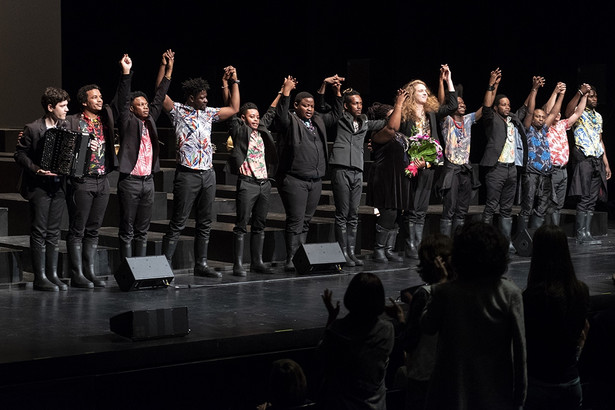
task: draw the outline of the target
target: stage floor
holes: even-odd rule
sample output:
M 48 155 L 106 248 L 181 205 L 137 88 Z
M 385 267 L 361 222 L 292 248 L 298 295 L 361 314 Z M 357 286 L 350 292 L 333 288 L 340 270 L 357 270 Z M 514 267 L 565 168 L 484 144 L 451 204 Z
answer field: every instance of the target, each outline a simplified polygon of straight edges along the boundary
M 320 297 L 324 289 L 331 289 L 335 300 L 342 300 L 345 289 L 353 275 L 361 269 L 376 273 L 382 279 L 387 296 L 396 299 L 401 289 L 420 284 L 415 261 L 407 259 L 400 263 L 377 264 L 366 257 L 364 267 L 349 268 L 333 274 L 298 275 L 283 273 L 280 265 L 274 275 L 248 274 L 247 278 L 235 278 L 228 269 L 221 279 L 200 278 L 189 274 L 176 274 L 170 287 L 124 292 L 120 290 L 113 277 L 108 277 L 107 288 L 90 290 L 70 288 L 64 292 L 33 292 L 31 282 L 24 287 L 0 289 L 0 397 L 13 387 L 67 379 L 74 379 L 189 363 L 198 363 L 270 353 L 314 348 L 321 334 L 328 315 Z M 168 308 L 187 307 L 190 333 L 182 337 L 174 337 L 136 342 L 111 332 L 109 322 L 111 317 L 127 311 Z M 602 237 L 602 246 L 579 246 L 569 239 L 573 260 L 578 277 L 588 284 L 592 296 L 611 295 L 615 290 L 611 276 L 615 271 L 615 230 L 610 228 L 607 236 Z M 513 255 L 507 275 L 521 288 L 525 287 L 530 258 Z

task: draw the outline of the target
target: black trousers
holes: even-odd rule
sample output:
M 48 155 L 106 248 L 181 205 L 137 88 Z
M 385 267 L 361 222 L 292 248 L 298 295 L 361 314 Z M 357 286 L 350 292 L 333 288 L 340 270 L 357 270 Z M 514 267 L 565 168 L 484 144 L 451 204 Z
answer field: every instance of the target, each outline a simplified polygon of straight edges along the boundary
M 491 219 L 493 215 L 499 206 L 501 217 L 511 217 L 514 200 L 516 192 L 517 180 L 517 170 L 514 164 L 511 165 L 499 163 L 489 169 L 485 177 L 486 191 L 486 197 L 485 206 L 483 214 L 483 219 Z
M 464 219 L 467 214 L 472 195 L 472 171 L 462 167 L 453 165 L 447 165 L 444 172 L 450 172 L 450 187 L 443 190 L 443 206 L 442 219 L 446 220 L 459 219 Z
M 28 191 L 31 224 L 30 235 L 30 246 L 40 248 L 47 245 L 57 247 L 60 238 L 62 218 L 66 203 L 65 191 L 61 188 L 54 192 L 49 192 L 40 187 L 36 187 Z
M 548 209 L 548 213 L 561 210 L 564 206 L 567 190 L 568 175 L 566 167 L 560 168 L 555 167 L 551 179 L 552 187 L 554 195 L 551 199 Z
M 533 213 L 538 217 L 544 217 L 546 213 L 549 202 L 553 192 L 551 182 L 551 175 L 543 175 L 527 171 L 522 176 L 522 194 L 520 216 L 529 217 Z
M 145 177 L 124 174 L 120 174 L 117 187 L 119 203 L 119 240 L 126 244 L 130 244 L 133 240 L 146 241 L 151 219 L 154 200 L 154 182 L 151 174 Z
M 96 244 L 98 241 L 98 231 L 102 224 L 109 199 L 110 192 L 110 188 L 107 176 L 103 175 L 98 177 L 94 177 L 72 178 L 68 186 L 68 194 L 67 198 L 69 215 L 69 231 L 67 237 L 67 243 L 72 244 L 78 244 L 84 242 Z
M 408 222 L 419 224 L 424 224 L 426 215 L 428 209 L 434 177 L 435 170 L 426 168 L 419 171 L 417 175 L 411 178 L 411 186 L 413 197 L 410 203 L 410 208 L 404 214 L 404 219 Z
M 331 176 L 332 189 L 335 207 L 335 222 L 338 227 L 345 229 L 356 229 L 358 225 L 358 211 L 362 194 L 363 172 L 357 169 L 342 167 L 332 167 Z
M 212 211 L 216 190 L 216 180 L 215 171 L 212 169 L 200 171 L 192 170 L 179 166 L 176 170 L 175 174 L 173 194 L 173 212 L 168 231 L 164 234 L 167 239 L 176 241 L 185 227 L 185 225 L 194 205 L 196 222 L 195 233 L 195 237 L 205 239 L 209 239 L 211 229 L 212 217 Z
M 258 234 L 264 230 L 269 207 L 271 190 L 271 182 L 268 180 L 257 180 L 251 177 L 239 176 L 237 181 L 236 190 L 236 224 L 234 228 L 234 232 L 241 233 L 247 233 L 247 226 L 251 218 L 251 231 Z
M 279 183 L 278 189 L 286 212 L 286 232 L 297 235 L 308 232 L 310 223 L 318 204 L 321 195 L 322 187 L 322 179 L 317 179 L 308 181 L 296 178 L 290 175 L 286 175 Z

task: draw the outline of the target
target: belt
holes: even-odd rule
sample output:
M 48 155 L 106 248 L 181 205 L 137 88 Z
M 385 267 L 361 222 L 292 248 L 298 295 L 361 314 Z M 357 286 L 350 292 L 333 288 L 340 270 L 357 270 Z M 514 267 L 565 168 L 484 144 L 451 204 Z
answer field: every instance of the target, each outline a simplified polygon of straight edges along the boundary
M 187 172 L 194 173 L 202 174 L 213 171 L 213 168 L 203 170 L 199 169 L 195 169 L 189 168 L 185 166 L 181 165 L 177 165 L 176 169 L 179 171 L 183 172 Z
M 143 175 L 125 174 L 121 174 L 120 178 L 121 177 L 123 179 L 134 179 L 146 181 L 152 178 L 152 174 L 147 175 Z
M 497 166 L 501 166 L 509 168 L 515 166 L 515 165 L 514 161 L 513 163 L 508 163 L 498 162 Z
M 252 183 L 252 184 L 261 185 L 261 186 L 269 182 L 269 179 L 265 178 L 266 179 L 258 179 L 254 177 L 246 175 L 241 175 L 241 174 L 237 177 L 241 180 Z
M 102 179 L 107 177 L 107 174 L 87 174 L 80 177 L 72 177 L 72 180 L 81 183 L 85 182 L 86 179 L 93 179 L 97 180 Z
M 300 176 L 293 174 L 289 174 L 291 173 L 287 174 L 291 176 L 294 178 L 308 182 L 317 182 L 321 180 L 321 178 L 320 177 L 312 178 Z

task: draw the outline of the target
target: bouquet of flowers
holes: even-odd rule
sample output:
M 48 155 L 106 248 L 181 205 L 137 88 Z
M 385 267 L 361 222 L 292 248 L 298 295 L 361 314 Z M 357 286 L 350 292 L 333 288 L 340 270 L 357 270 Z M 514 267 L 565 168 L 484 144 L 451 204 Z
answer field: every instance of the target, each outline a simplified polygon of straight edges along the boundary
M 408 146 L 407 153 L 409 160 L 409 164 L 404 171 L 406 176 L 410 178 L 417 175 L 418 169 L 414 162 L 417 159 L 422 159 L 431 165 L 441 165 L 443 161 L 443 152 L 442 147 L 438 141 L 428 135 L 416 135 L 408 138 Z

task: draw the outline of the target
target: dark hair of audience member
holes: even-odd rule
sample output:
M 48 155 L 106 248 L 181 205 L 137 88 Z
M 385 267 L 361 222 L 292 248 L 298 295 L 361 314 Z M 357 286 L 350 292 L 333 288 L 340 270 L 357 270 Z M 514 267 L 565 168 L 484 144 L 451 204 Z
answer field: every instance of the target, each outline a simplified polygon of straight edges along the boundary
M 307 397 L 307 381 L 304 373 L 300 365 L 292 359 L 280 359 L 273 362 L 271 368 L 269 376 L 269 401 L 274 409 L 288 407 L 299 406 L 305 404 Z
M 587 292 L 576 276 L 573 264 L 571 258 L 566 234 L 560 227 L 553 225 L 544 225 L 535 231 L 533 238 L 531 262 L 527 282 L 527 287 L 544 286 L 546 293 L 555 296 L 565 297 L 566 299 L 580 297 Z
M 439 282 L 444 278 L 445 274 L 441 269 L 436 266 L 435 261 L 438 256 L 440 256 L 448 274 L 448 280 L 454 279 L 454 273 L 450 262 L 452 253 L 453 243 L 452 239 L 448 236 L 440 233 L 435 233 L 425 236 L 422 240 L 418 250 L 419 262 L 417 266 L 417 270 L 422 280 L 429 284 L 434 284 Z
M 469 279 L 483 277 L 492 277 L 494 278 L 502 276 L 507 270 L 509 259 L 508 249 L 509 243 L 503 234 L 493 225 L 482 222 L 473 222 L 464 225 L 462 229 L 454 238 L 452 257 L 452 264 L 459 279 Z
M 344 297 L 344 304 L 350 314 L 363 317 L 374 318 L 383 313 L 385 305 L 385 294 L 383 285 L 378 276 L 369 272 L 360 272 L 353 277 L 346 290 Z

